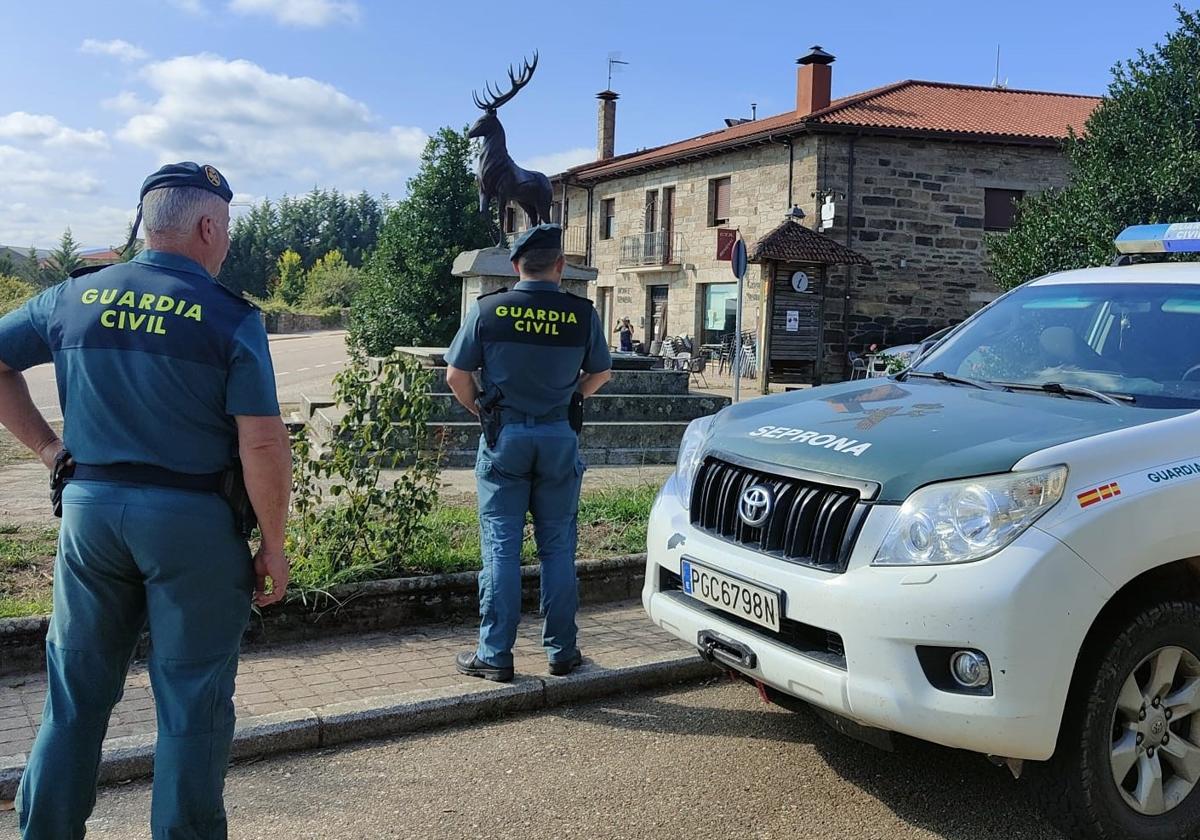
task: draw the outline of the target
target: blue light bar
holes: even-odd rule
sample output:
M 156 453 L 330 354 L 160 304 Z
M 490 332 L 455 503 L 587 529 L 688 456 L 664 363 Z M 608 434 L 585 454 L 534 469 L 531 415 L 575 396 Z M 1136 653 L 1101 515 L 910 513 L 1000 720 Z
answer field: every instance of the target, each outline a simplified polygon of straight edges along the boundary
M 1186 222 L 1187 223 L 1138 225 L 1128 227 L 1117 236 L 1115 243 L 1118 252 L 1123 254 L 1200 252 L 1200 222 Z

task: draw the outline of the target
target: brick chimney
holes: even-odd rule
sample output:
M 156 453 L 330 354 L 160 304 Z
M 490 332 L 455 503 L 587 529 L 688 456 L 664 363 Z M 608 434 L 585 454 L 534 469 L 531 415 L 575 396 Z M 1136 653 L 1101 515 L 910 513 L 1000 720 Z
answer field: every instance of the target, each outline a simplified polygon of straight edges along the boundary
M 598 113 L 597 160 L 608 160 L 614 156 L 615 146 L 615 135 L 616 101 L 620 96 L 611 90 L 605 90 L 596 95 L 599 102 Z
M 798 116 L 805 116 L 828 106 L 831 100 L 831 63 L 835 60 L 834 56 L 824 51 L 820 46 L 814 45 L 808 55 L 798 59 L 796 112 Z

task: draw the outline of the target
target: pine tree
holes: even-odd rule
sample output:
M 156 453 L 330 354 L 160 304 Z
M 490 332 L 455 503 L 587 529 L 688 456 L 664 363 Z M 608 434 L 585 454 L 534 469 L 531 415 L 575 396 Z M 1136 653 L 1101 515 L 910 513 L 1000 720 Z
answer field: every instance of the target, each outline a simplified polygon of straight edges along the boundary
M 72 235 L 69 226 L 63 233 L 57 248 L 53 250 L 47 260 L 45 275 L 46 285 L 51 285 L 63 281 L 75 270 L 84 264 L 79 247 Z
M 278 285 L 275 290 L 274 295 L 289 305 L 297 305 L 305 295 L 306 287 L 306 277 L 301 256 L 295 251 L 289 248 L 282 254 L 277 262 Z
M 399 346 L 447 344 L 458 327 L 461 283 L 449 273 L 458 253 L 491 244 L 486 221 L 478 212 L 477 184 L 471 170 L 473 154 L 467 134 L 445 127 L 432 136 L 424 149 L 418 173 L 408 182 L 408 195 L 387 214 L 351 311 L 350 340 L 368 353 L 382 355 Z

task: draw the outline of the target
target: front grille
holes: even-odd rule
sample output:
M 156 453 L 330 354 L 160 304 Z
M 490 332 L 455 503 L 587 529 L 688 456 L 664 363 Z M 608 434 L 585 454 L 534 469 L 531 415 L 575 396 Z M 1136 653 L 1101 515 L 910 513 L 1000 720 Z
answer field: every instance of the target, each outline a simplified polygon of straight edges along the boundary
M 838 633 L 784 617 L 780 622 L 781 630 L 777 632 L 702 602 L 684 593 L 681 575 L 659 566 L 659 591 L 672 593 L 673 597 L 681 599 L 691 608 L 708 613 L 724 621 L 773 640 L 805 656 L 843 670 L 846 670 L 846 657 L 842 637 Z
M 709 457 L 699 469 L 692 492 L 690 518 L 693 526 L 720 538 L 785 560 L 831 572 L 844 572 L 856 537 L 867 510 L 856 490 L 777 475 Z M 739 503 L 744 492 L 757 484 L 771 490 L 773 505 L 767 520 L 757 527 L 747 525 L 739 515 Z

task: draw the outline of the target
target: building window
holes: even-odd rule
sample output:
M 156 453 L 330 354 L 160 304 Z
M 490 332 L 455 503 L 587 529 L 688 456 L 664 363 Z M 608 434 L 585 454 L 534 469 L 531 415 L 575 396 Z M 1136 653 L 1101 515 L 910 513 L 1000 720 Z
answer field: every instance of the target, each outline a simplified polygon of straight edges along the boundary
M 558 201 L 554 201 L 551 206 L 550 221 L 553 223 L 561 225 L 562 223 L 562 204 Z
M 516 232 L 516 209 L 510 206 L 507 206 L 504 211 L 504 231 L 507 233 L 512 233 Z
M 615 235 L 616 228 L 615 207 L 615 199 L 610 198 L 602 200 L 601 205 L 601 239 L 607 240 L 612 239 Z
M 719 284 L 708 284 L 703 286 L 703 305 L 702 320 L 700 332 L 702 344 L 720 344 L 723 337 L 736 331 L 736 315 L 737 283 L 721 283 Z
M 564 197 L 562 204 L 562 208 L 561 225 L 564 229 L 568 227 L 569 222 L 570 210 L 569 198 Z
M 1021 190 L 990 188 L 984 188 L 984 229 L 988 231 L 1008 231 L 1012 226 L 1016 211 L 1016 203 L 1022 199 L 1025 193 Z
M 727 224 L 730 216 L 730 204 L 731 182 L 730 176 L 711 180 L 709 184 L 709 226 L 713 227 Z

